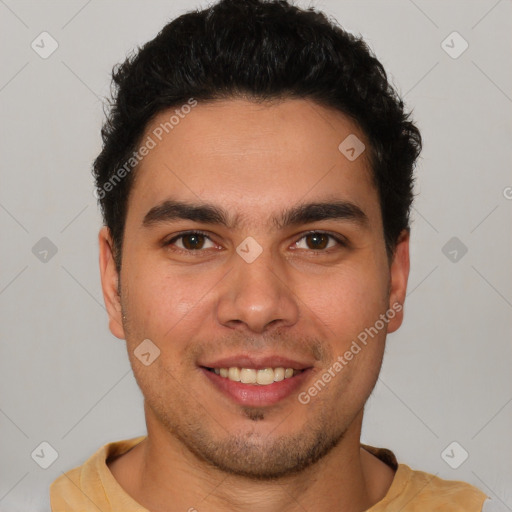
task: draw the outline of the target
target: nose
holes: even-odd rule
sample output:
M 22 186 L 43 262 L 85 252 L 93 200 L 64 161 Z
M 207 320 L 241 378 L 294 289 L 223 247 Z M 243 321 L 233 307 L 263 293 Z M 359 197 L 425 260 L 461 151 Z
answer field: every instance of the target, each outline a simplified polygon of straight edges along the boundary
M 299 316 L 298 297 L 294 294 L 290 280 L 283 265 L 276 262 L 269 251 L 263 250 L 256 260 L 249 263 L 236 253 L 233 258 L 234 266 L 222 282 L 217 305 L 217 317 L 220 324 L 233 328 L 247 330 L 256 333 L 262 333 L 272 328 L 293 326 L 297 321 Z

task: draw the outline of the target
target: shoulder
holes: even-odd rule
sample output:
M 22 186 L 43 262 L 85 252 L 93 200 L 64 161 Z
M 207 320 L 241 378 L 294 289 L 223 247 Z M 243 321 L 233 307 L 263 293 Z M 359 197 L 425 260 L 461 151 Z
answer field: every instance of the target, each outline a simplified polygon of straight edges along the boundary
M 77 510 L 89 510 L 92 500 L 96 506 L 101 506 L 105 500 L 108 506 L 108 499 L 105 487 L 115 484 L 114 478 L 109 472 L 106 462 L 109 458 L 124 453 L 144 439 L 147 436 L 141 436 L 136 438 L 108 443 L 100 448 L 81 465 L 64 472 L 50 484 L 49 490 L 52 512 L 69 512 Z
M 375 447 L 361 443 L 361 447 L 387 464 L 395 472 L 394 477 L 383 499 L 374 505 L 368 512 L 385 512 L 399 510 L 406 512 L 422 512 L 426 510 L 443 510 L 443 512 L 502 512 L 501 508 L 496 508 L 495 502 L 489 500 L 487 495 L 478 488 L 466 482 L 458 480 L 447 480 L 426 472 L 412 469 L 408 465 L 401 463 L 399 464 L 395 455 L 391 450 Z
M 424 510 L 438 510 L 458 512 L 481 512 L 483 504 L 488 497 L 484 492 L 469 483 L 457 480 L 448 480 L 426 472 L 415 470 L 404 464 L 400 464 L 396 476 L 397 482 L 402 487 L 399 498 L 410 505 L 405 510 L 412 512 Z
M 62 474 L 50 484 L 49 490 L 51 507 L 52 512 L 62 512 L 70 510 L 75 510 L 75 508 L 69 508 L 70 506 L 77 507 L 83 507 L 87 504 L 84 502 L 84 496 L 80 484 L 82 467 L 76 467 Z
M 63 490 L 77 488 L 80 484 L 80 477 L 82 466 L 79 466 L 67 471 L 68 472 L 63 473 L 50 484 L 50 493 Z

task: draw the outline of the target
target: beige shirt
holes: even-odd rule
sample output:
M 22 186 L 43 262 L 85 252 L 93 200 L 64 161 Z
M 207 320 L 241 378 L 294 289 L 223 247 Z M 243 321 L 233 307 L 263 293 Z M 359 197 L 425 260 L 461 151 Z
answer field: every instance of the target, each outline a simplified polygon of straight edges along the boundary
M 117 512 L 149 512 L 126 493 L 111 473 L 106 463 L 107 459 L 125 452 L 143 440 L 147 436 L 141 436 L 131 439 L 108 443 L 102 447 L 83 464 L 59 476 L 50 486 L 51 512 L 84 512 L 88 511 Z M 361 444 L 363 448 L 376 456 L 395 470 L 395 476 L 385 497 L 366 512 L 423 512 L 427 511 L 480 512 L 487 495 L 475 487 L 465 482 L 445 480 L 428 473 L 413 470 L 405 464 L 398 464 L 395 455 L 390 450 Z

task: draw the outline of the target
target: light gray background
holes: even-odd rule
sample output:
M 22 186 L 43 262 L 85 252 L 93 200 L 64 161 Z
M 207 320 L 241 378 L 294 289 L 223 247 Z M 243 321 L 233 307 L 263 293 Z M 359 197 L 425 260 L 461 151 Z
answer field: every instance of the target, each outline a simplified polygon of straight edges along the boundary
M 512 510 L 512 348 L 511 344 L 512 282 L 511 250 L 512 200 L 511 149 L 512 125 L 512 71 L 511 62 L 512 4 L 510 0 L 454 1 L 320 1 L 311 3 L 333 15 L 348 30 L 362 34 L 383 63 L 414 114 L 426 142 L 419 165 L 411 244 L 411 270 L 404 325 L 389 338 L 381 377 L 367 405 L 362 442 L 394 450 L 400 462 L 445 478 L 469 481 Z M 190 8 L 206 6 L 194 1 L 0 1 L 1 65 L 0 77 L 1 153 L 0 221 L 2 236 L 0 275 L 1 338 L 0 399 L 0 511 L 48 511 L 47 488 L 62 473 L 82 463 L 104 443 L 145 434 L 141 395 L 132 375 L 124 344 L 109 333 L 99 280 L 97 234 L 102 221 L 92 191 L 91 162 L 100 150 L 101 100 L 109 92 L 111 67 L 136 46 L 154 37 L 167 21 Z M 32 51 L 31 42 L 43 31 L 48 31 L 60 46 L 47 60 Z M 48 442 L 58 451 L 58 459 L 45 471 L 30 456 L 43 440 Z M 452 469 L 440 455 L 451 442 L 457 441 L 470 455 L 458 469 Z M 455 60 L 446 53 L 440 43 L 455 30 L 469 43 L 469 48 Z M 57 246 L 58 253 L 43 264 L 31 251 L 40 238 L 47 237 Z M 467 254 L 454 263 L 441 250 L 454 235 L 468 248 Z

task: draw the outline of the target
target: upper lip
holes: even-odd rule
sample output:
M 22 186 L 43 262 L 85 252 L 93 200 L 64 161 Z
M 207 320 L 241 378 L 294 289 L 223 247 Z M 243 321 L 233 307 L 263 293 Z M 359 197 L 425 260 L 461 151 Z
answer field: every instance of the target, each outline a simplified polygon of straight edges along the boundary
M 312 364 L 302 361 L 295 360 L 277 355 L 265 355 L 267 356 L 244 354 L 222 357 L 214 361 L 200 362 L 199 366 L 210 368 L 228 368 L 232 367 L 258 369 L 283 367 L 284 368 L 292 368 L 297 370 L 301 370 L 309 368 L 313 366 Z

